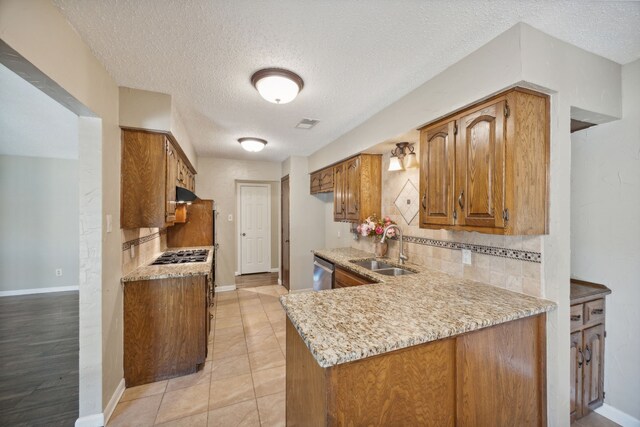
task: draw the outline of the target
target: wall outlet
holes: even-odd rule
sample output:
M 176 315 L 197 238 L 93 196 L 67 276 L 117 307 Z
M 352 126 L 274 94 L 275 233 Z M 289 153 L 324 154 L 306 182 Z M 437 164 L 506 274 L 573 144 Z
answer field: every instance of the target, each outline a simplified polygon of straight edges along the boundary
M 232 214 L 229 214 L 228 217 L 228 221 L 231 222 L 233 221 L 233 217 Z
M 134 258 L 135 256 L 135 245 L 131 245 L 130 248 L 129 253 L 130 251 L 130 258 Z
M 341 238 L 341 231 L 338 230 L 337 233 L 337 237 L 340 238 Z
M 59 268 L 55 270 L 55 274 L 58 278 L 59 277 L 63 276 L 63 270 L 60 268 Z
M 462 249 L 462 263 L 466 265 L 470 265 L 472 264 L 471 251 L 468 249 Z

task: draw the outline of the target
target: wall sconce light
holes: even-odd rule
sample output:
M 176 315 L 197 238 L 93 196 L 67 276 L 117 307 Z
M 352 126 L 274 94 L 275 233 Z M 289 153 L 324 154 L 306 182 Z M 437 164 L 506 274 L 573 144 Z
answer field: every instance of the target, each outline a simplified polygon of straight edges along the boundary
M 414 169 L 419 167 L 416 154 L 414 151 L 414 144 L 409 142 L 396 143 L 396 147 L 391 152 L 390 161 L 388 171 L 398 171 L 408 169 Z

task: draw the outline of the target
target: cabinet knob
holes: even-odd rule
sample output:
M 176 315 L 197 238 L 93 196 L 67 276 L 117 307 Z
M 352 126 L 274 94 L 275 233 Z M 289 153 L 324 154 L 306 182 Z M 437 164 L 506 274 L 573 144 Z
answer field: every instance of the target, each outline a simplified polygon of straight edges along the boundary
M 571 315 L 570 320 L 573 321 L 579 321 L 581 319 L 581 315 Z
M 462 190 L 459 195 L 458 200 L 457 199 L 458 204 L 463 211 L 464 209 L 464 203 L 463 201 L 464 191 Z
M 591 349 L 590 351 L 588 344 L 585 348 L 585 359 L 586 365 L 590 365 L 589 364 L 592 358 Z
M 241 236 L 244 236 L 242 237 L 246 236 L 246 233 L 242 233 Z
M 426 210 L 427 206 L 426 205 L 426 190 L 422 198 L 421 204 L 423 209 Z
M 583 353 L 581 349 L 578 349 L 578 367 L 581 368 L 583 364 L 584 358 L 584 357 Z
M 603 309 L 599 308 L 595 309 L 592 309 L 591 314 L 603 314 Z

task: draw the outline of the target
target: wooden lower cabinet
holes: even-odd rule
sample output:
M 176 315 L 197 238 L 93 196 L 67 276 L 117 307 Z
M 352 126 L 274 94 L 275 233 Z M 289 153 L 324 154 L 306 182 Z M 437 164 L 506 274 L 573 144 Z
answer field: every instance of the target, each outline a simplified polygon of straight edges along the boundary
M 545 314 L 513 321 L 461 335 L 325 368 L 319 366 L 291 322 L 287 319 L 286 376 L 286 426 L 430 425 L 438 426 L 546 426 Z
M 605 295 L 609 294 L 610 290 L 602 285 L 576 280 L 571 280 L 571 305 L 570 309 L 571 341 L 571 361 L 570 418 L 572 422 L 585 416 L 604 403 L 604 364 L 605 334 Z
M 342 268 L 335 266 L 335 274 L 333 288 L 339 288 L 357 286 L 368 284 L 375 283 L 375 281 L 355 273 Z
M 196 276 L 126 282 L 124 286 L 124 373 L 126 386 L 130 387 L 162 380 L 196 372 L 206 359 L 210 317 L 209 312 L 211 283 L 206 275 Z

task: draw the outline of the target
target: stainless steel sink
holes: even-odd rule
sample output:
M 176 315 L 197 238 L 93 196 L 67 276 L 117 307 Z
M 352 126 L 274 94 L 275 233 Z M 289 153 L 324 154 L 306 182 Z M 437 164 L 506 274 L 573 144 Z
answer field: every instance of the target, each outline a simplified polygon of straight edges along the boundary
M 394 266 L 392 265 L 381 261 L 375 260 L 364 260 L 360 261 L 349 261 L 352 263 L 370 270 L 377 270 L 391 268 Z
M 385 275 L 390 276 L 399 276 L 404 275 L 415 274 L 415 272 L 408 270 L 400 268 L 394 267 L 390 268 L 387 268 L 372 270 L 376 273 Z

